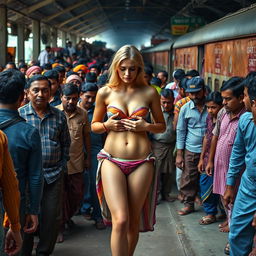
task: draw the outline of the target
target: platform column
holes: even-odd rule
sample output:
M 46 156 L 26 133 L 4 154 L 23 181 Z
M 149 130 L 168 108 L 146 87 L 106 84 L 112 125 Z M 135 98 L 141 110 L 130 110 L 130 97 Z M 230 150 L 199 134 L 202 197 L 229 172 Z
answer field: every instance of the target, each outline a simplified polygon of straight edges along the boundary
M 40 22 L 36 20 L 33 20 L 32 23 L 33 42 L 33 60 L 37 60 L 40 52 Z
M 64 49 L 66 46 L 66 40 L 67 36 L 66 32 L 62 31 L 61 32 L 62 46 Z
M 51 47 L 55 47 L 53 48 L 57 47 L 57 38 L 58 32 L 56 28 L 51 28 Z
M 25 57 L 24 51 L 25 47 L 24 49 L 24 28 L 23 24 L 18 24 L 18 35 L 17 39 L 18 53 L 18 63 L 20 60 L 24 60 L 24 55 Z
M 0 5 L 0 65 L 6 66 L 7 56 L 7 41 L 8 37 L 7 30 L 7 7 L 4 5 Z
M 72 34 L 70 34 L 72 45 L 74 48 L 76 45 L 76 35 Z
M 81 38 L 80 36 L 76 36 L 76 43 L 78 44 L 80 42 Z

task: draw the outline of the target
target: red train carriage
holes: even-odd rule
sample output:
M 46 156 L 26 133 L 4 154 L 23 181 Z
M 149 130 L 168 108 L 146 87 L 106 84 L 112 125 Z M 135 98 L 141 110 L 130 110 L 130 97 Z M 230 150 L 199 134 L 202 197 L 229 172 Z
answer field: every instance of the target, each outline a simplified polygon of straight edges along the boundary
M 243 9 L 231 15 L 226 16 L 195 31 L 182 36 L 173 42 L 169 43 L 170 48 L 168 53 L 169 66 L 164 68 L 171 73 L 173 69 L 181 68 L 186 70 L 195 69 L 199 70 L 201 76 L 205 78 L 206 83 L 213 89 L 218 90 L 224 81 L 233 76 L 244 76 L 251 71 L 256 71 L 256 5 Z M 157 56 L 158 53 L 162 55 L 164 51 L 158 51 L 157 48 L 159 49 L 163 48 L 164 44 L 162 44 L 150 49 L 151 56 Z M 150 62 L 156 67 L 163 66 L 163 62 L 154 57 L 154 62 Z M 165 48 L 169 48 L 165 44 Z

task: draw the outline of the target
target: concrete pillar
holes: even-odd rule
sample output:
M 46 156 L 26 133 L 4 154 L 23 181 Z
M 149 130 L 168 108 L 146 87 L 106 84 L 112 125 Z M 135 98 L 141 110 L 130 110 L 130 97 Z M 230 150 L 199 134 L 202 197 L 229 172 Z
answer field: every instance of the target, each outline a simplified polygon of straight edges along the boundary
M 7 7 L 4 5 L 0 5 L 0 65 L 1 65 L 5 66 L 7 59 L 7 42 L 8 38 L 7 29 Z
M 58 32 L 56 28 L 51 28 L 51 47 L 57 47 L 57 40 Z
M 63 31 L 61 31 L 62 47 L 65 48 L 66 46 L 67 33 Z
M 36 20 L 32 20 L 32 25 L 33 41 L 33 56 L 32 54 L 33 60 L 37 60 L 40 52 L 40 22 Z
M 81 38 L 80 36 L 76 36 L 76 43 L 78 44 L 80 42 Z
M 24 47 L 24 28 L 23 24 L 20 24 L 19 22 L 18 27 L 18 35 L 17 40 L 18 56 L 17 54 L 18 58 L 18 61 L 23 60 L 24 60 L 25 53 L 24 50 L 25 50 Z
M 72 45 L 75 47 L 76 43 L 76 35 L 72 34 L 70 34 L 71 38 Z

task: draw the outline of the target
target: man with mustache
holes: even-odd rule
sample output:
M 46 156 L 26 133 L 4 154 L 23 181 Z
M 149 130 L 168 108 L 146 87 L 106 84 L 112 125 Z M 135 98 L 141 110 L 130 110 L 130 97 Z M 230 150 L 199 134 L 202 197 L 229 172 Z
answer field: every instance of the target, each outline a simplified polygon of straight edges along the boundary
M 186 215 L 194 211 L 194 204 L 198 189 L 198 173 L 197 166 L 199 162 L 203 139 L 204 135 L 205 135 L 207 111 L 205 104 L 205 84 L 203 79 L 199 77 L 194 77 L 187 82 L 186 93 L 189 93 L 190 101 L 181 108 L 178 120 L 177 129 L 177 144 L 176 142 L 177 149 L 176 166 L 182 170 L 181 182 L 180 187 L 180 191 L 184 197 L 184 207 L 179 211 L 179 215 Z
M 71 84 L 65 84 L 62 91 L 62 96 L 61 98 L 62 104 L 56 107 L 59 109 L 66 115 L 67 121 L 71 138 L 71 144 L 69 154 L 70 158 L 67 164 L 68 172 L 64 174 L 63 208 L 62 225 L 59 236 L 58 242 L 63 242 L 63 237 L 64 226 L 66 222 L 69 226 L 73 224 L 71 219 L 76 212 L 79 208 L 82 200 L 83 199 L 84 189 L 83 172 L 90 167 L 91 150 L 90 135 L 90 124 L 88 121 L 87 112 L 83 109 L 77 106 L 79 98 L 79 89 L 75 84 L 69 83 Z M 86 156 L 84 155 L 86 150 Z
M 59 229 L 61 212 L 63 174 L 66 169 L 66 165 L 69 158 L 70 136 L 65 115 L 59 110 L 48 103 L 51 95 L 51 84 L 47 77 L 40 75 L 35 75 L 28 82 L 28 95 L 31 102 L 19 109 L 20 115 L 30 124 L 38 129 L 41 138 L 42 148 L 42 156 L 44 180 L 43 192 L 41 204 L 41 214 L 39 222 L 39 235 L 40 239 L 37 248 L 36 256 L 49 256 L 53 252 Z M 33 236 L 27 233 L 24 237 L 24 244 L 26 244 L 27 251 L 26 255 L 30 255 L 33 248 Z

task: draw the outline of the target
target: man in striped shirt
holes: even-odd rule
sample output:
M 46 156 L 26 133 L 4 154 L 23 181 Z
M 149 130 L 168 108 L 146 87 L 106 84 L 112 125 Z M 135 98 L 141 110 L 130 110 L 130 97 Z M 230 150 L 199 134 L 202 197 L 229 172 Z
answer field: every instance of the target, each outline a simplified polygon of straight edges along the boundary
M 49 81 L 45 76 L 38 75 L 31 78 L 28 83 L 28 95 L 30 99 L 30 103 L 20 108 L 20 115 L 29 123 L 38 129 L 41 137 L 43 166 L 44 184 L 41 208 L 41 218 L 39 222 L 40 226 L 39 234 L 40 240 L 37 249 L 37 256 L 49 256 L 53 251 L 59 230 L 61 211 L 61 206 L 63 173 L 66 169 L 66 165 L 69 158 L 70 136 L 65 115 L 59 110 L 49 105 L 49 100 L 51 92 L 51 85 Z M 33 241 L 32 237 L 28 235 L 24 236 L 24 242 L 30 244 L 26 247 L 32 249 L 31 245 Z

